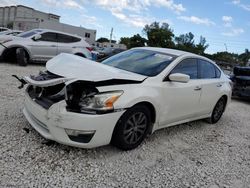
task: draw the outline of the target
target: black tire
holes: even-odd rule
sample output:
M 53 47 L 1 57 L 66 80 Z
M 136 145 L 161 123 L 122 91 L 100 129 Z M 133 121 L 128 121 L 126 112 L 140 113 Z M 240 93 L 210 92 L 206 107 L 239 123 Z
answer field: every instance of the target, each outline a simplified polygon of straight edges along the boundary
M 29 58 L 27 52 L 22 48 L 17 48 L 16 51 L 16 57 L 17 63 L 21 66 L 27 66 L 28 62 L 29 62 Z
M 206 120 L 211 124 L 214 124 L 218 122 L 222 116 L 224 112 L 226 105 L 226 101 L 225 97 L 223 97 L 219 99 L 214 108 L 212 113 L 211 117 Z
M 114 130 L 111 142 L 112 144 L 113 145 L 122 150 L 130 150 L 136 148 L 137 146 L 141 144 L 147 134 L 148 129 L 151 123 L 151 118 L 149 109 L 144 105 L 137 105 L 126 111 L 118 121 Z

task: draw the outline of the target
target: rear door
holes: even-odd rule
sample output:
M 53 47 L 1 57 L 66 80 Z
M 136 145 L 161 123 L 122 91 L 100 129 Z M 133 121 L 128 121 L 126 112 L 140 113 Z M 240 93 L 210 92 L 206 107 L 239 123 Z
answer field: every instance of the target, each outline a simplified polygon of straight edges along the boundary
M 221 71 L 214 65 L 208 61 L 200 59 L 198 59 L 199 77 L 201 81 L 202 85 L 202 90 L 200 104 L 200 108 L 202 113 L 205 114 L 209 114 L 213 109 L 216 103 L 221 96 L 221 95 L 220 91 L 223 85 L 223 83 L 221 79 L 220 80 L 221 75 Z
M 183 60 L 172 70 L 170 74 L 175 73 L 181 73 L 186 74 L 190 76 L 189 82 L 185 83 L 176 82 L 170 81 L 166 81 L 163 85 L 163 99 L 161 103 L 161 107 L 160 126 L 165 126 L 168 124 L 184 120 L 195 117 L 200 115 L 199 103 L 201 95 L 201 86 L 200 81 L 198 78 L 198 70 L 197 59 L 193 58 L 189 58 Z
M 72 53 L 73 49 L 79 46 L 78 44 L 77 46 L 77 41 L 78 43 L 81 39 L 77 37 L 74 37 L 69 35 L 58 33 L 58 49 L 57 54 L 64 53 Z
M 41 34 L 41 38 L 40 39 L 33 42 L 32 41 L 31 48 L 31 52 L 34 59 L 39 60 L 48 60 L 55 56 L 56 56 L 57 52 L 57 34 L 53 32 L 46 32 Z

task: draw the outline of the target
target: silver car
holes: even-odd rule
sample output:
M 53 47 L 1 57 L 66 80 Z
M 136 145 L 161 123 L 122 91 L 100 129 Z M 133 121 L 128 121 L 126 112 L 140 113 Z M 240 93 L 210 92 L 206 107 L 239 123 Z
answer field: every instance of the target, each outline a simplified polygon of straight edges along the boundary
M 91 47 L 83 38 L 79 36 L 61 32 L 52 30 L 44 29 L 35 29 L 20 34 L 16 36 L 0 36 L 0 55 L 2 60 L 9 61 L 16 61 L 21 65 L 26 66 L 30 61 L 41 62 L 45 62 L 57 55 L 61 53 L 68 53 L 73 54 L 87 58 L 91 59 L 92 57 L 90 51 Z

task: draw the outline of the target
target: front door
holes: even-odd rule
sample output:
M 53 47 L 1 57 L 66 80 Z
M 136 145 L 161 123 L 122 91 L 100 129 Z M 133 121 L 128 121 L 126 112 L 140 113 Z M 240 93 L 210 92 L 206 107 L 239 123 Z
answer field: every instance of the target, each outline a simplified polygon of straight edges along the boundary
M 31 48 L 31 52 L 33 59 L 37 60 L 46 61 L 52 58 L 57 55 L 57 34 L 52 32 L 46 32 L 41 34 L 41 38 L 33 42 L 32 41 Z
M 198 78 L 198 67 L 196 59 L 185 59 L 178 64 L 170 73 L 181 73 L 186 74 L 190 76 L 189 82 L 185 83 L 175 82 L 171 81 L 167 81 L 163 83 L 163 97 L 161 105 L 161 110 L 160 121 L 159 123 L 162 127 L 172 123 L 177 122 L 191 118 L 193 118 L 200 115 L 200 111 L 199 106 L 202 88 L 200 84 L 200 80 Z

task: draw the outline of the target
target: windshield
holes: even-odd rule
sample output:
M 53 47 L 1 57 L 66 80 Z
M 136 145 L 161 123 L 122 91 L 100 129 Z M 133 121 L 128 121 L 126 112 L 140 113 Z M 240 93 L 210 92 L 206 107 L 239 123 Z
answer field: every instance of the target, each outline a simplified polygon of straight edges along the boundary
M 17 36 L 19 37 L 26 38 L 30 37 L 34 35 L 42 32 L 44 30 L 35 29 L 37 30 L 32 30 L 18 34 Z
M 124 70 L 144 75 L 149 76 L 155 76 L 157 75 L 165 69 L 175 58 L 175 56 L 158 52 L 154 51 L 138 49 L 135 49 L 120 53 L 103 61 L 102 63 L 111 66 Z

